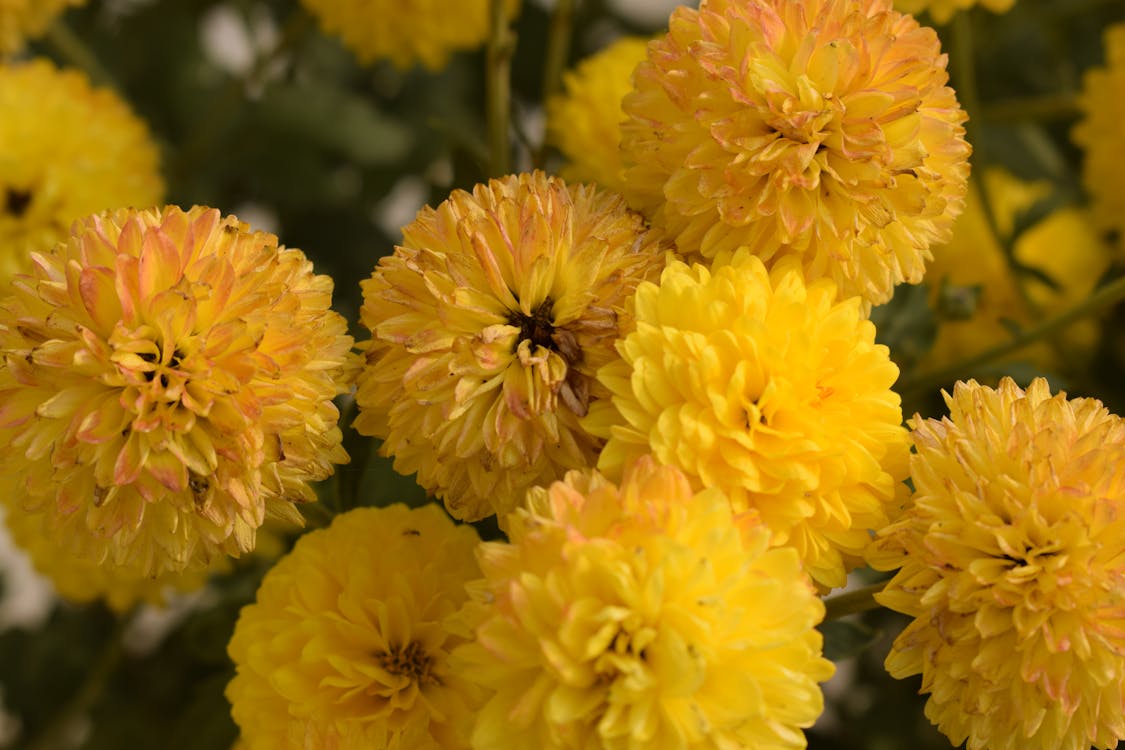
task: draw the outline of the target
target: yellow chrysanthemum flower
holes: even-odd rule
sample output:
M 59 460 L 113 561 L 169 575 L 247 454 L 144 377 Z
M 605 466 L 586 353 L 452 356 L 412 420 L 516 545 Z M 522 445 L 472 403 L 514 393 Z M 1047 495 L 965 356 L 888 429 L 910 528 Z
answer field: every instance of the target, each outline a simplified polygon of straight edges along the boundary
M 996 13 L 1004 13 L 1011 9 L 1016 0 L 894 0 L 895 7 L 902 12 L 917 15 L 926 11 L 935 24 L 945 24 L 953 17 L 956 12 L 978 5 Z
M 649 46 L 648 58 L 634 73 L 634 91 L 625 98 L 622 137 L 628 198 L 686 253 L 699 251 L 707 259 L 746 245 L 769 265 L 784 257 L 798 258 L 808 278 L 830 277 L 846 295 L 857 294 L 873 305 L 888 300 L 896 283 L 921 281 L 931 244 L 947 241 L 952 221 L 961 210 L 969 169 L 963 123 L 966 118 L 947 83 L 946 60 L 934 31 L 891 9 L 889 0 L 703 0 L 698 11 L 681 6 L 671 16 L 669 34 Z
M 1073 140 L 1084 149 L 1083 168 L 1083 183 L 1090 196 L 1093 216 L 1101 229 L 1112 234 L 1119 249 L 1125 246 L 1120 241 L 1125 235 L 1125 174 L 1119 166 L 1125 162 L 1125 130 L 1120 126 L 1125 117 L 1125 24 L 1116 24 L 1105 31 L 1105 67 L 1089 69 L 1085 74 L 1079 103 L 1085 117 L 1073 129 Z
M 489 34 L 489 0 L 411 0 L 405 3 L 400 0 L 301 0 L 306 9 L 316 17 L 326 33 L 339 36 L 347 47 L 365 64 L 385 58 L 401 69 L 407 69 L 418 63 L 431 70 L 443 69 L 453 52 L 472 49 L 483 45 Z M 508 16 L 515 17 L 519 10 L 520 0 L 505 0 Z
M 903 518 L 883 531 L 870 556 L 877 568 L 902 567 L 878 599 L 883 605 L 916 618 L 895 641 L 885 666 L 897 678 L 922 673 L 922 691 L 930 693 L 925 713 L 957 746 L 966 741 L 969 750 L 1077 750 L 1115 747 L 1125 736 L 1125 598 L 1125 422 L 1092 399 L 1051 396 L 1046 380 L 1037 379 L 1024 391 L 1006 378 L 995 391 L 971 381 L 957 384 L 952 397 L 945 395 L 951 416 L 941 420 L 912 420 L 917 453 L 911 460 L 915 495 Z
M 576 69 L 565 74 L 563 92 L 552 97 L 547 103 L 547 141 L 558 148 L 569 161 L 559 172 L 565 179 L 576 182 L 592 181 L 617 192 L 624 190 L 624 167 L 620 153 L 621 123 L 625 117 L 621 104 L 622 98 L 632 90 L 632 72 L 646 56 L 647 40 L 639 37 L 624 37 L 600 52 L 582 61 Z
M 265 576 L 254 603 L 243 609 L 227 649 L 238 670 L 226 692 L 247 750 L 303 750 L 307 748 L 417 750 L 467 748 L 468 729 L 483 693 L 449 664 L 449 653 L 468 639 L 455 617 L 468 598 L 464 583 L 481 575 L 473 553 L 479 540 L 471 526 L 455 526 L 435 504 L 413 510 L 397 505 L 385 508 L 359 508 L 339 517 L 326 529 L 312 532 L 299 539 L 291 554 L 279 561 Z
M 759 259 L 740 250 L 731 264 L 713 270 L 673 262 L 664 272 L 659 284 L 639 284 L 634 301 L 635 328 L 617 345 L 622 357 L 599 370 L 598 378 L 613 396 L 597 405 L 584 424 L 593 432 L 610 438 L 600 458 L 598 468 L 615 478 L 630 458 L 651 451 L 659 461 L 682 468 L 696 488 L 718 487 L 730 497 L 736 511 L 755 508 L 773 533 L 774 544 L 795 547 L 814 581 L 827 588 L 844 585 L 846 572 L 860 563 L 870 530 L 884 527 L 907 474 L 908 438 L 903 427 L 899 397 L 890 389 L 899 374 L 885 346 L 874 344 L 875 327 L 863 317 L 859 297 L 838 301 L 836 286 L 826 278 L 806 285 L 794 261 L 779 264 L 770 274 Z
M 620 489 L 594 473 L 571 472 L 564 481 L 529 493 L 528 506 L 509 517 L 511 543 L 485 543 L 478 554 L 485 579 L 473 588 L 475 606 L 465 609 L 477 640 L 455 653 L 471 677 L 494 692 L 478 715 L 472 738 L 474 750 L 514 750 L 526 748 L 633 748 L 803 748 L 806 740 L 799 728 L 810 726 L 824 708 L 818 684 L 832 675 L 832 665 L 821 657 L 821 637 L 814 627 L 825 615 L 792 549 L 770 549 L 768 530 L 750 514 L 733 518 L 728 500 L 715 488 L 695 494 L 683 473 L 644 458 L 626 471 Z
M 113 610 L 123 614 L 139 601 L 162 606 L 171 591 L 189 592 L 201 588 L 206 582 L 211 571 L 207 568 L 165 573 L 155 577 L 145 575 L 134 569 L 102 566 L 91 560 L 77 557 L 44 527 L 42 514 L 29 514 L 0 497 L 0 515 L 14 542 L 27 556 L 36 571 L 50 580 L 56 594 L 67 601 L 81 603 L 103 600 Z
M 103 564 L 130 567 L 148 575 L 207 564 L 215 555 L 247 552 L 267 514 L 300 522 L 293 503 L 316 500 L 308 482 L 329 476 L 333 464 L 346 461 L 332 398 L 346 388 L 353 362 L 344 319 L 330 310 L 332 279 L 316 275 L 300 250 L 279 248 L 277 240 L 211 208 L 119 210 L 78 221 L 69 240 L 50 253 L 35 254 L 35 276 L 16 279 L 13 294 L 0 305 L 0 445 L 0 484 L 26 511 L 45 515 L 44 524 L 75 553 Z
M 603 444 L 578 424 L 590 404 L 607 394 L 594 378 L 597 368 L 618 357 L 613 344 L 628 319 L 623 304 L 641 279 L 655 278 L 664 263 L 664 248 L 619 196 L 587 186 L 572 186 L 537 172 L 492 181 L 469 192 L 456 191 L 436 209 L 426 208 L 403 230 L 404 240 L 363 285 L 362 323 L 373 332 L 356 398 L 361 413 L 354 424 L 359 432 L 384 438 L 383 453 L 395 456 L 395 469 L 404 474 L 418 473 L 418 483 L 444 500 L 452 515 L 472 521 L 514 507 L 531 485 L 549 483 L 571 469 L 592 467 Z
M 83 74 L 77 71 L 59 71 L 49 61 L 39 60 L 24 64 L 0 66 L 0 288 L 16 274 L 31 272 L 30 252 L 48 250 L 57 242 L 64 240 L 72 222 L 93 213 L 129 206 L 146 207 L 162 201 L 163 186 L 158 167 L 158 152 L 145 126 L 112 90 L 93 88 Z
M 69 7 L 83 5 L 86 0 L 0 0 L 0 58 L 19 52 L 27 40 L 36 38 L 43 34 L 54 20 Z M 0 112 L 6 111 L 0 107 Z
M 1109 255 L 1085 211 L 1066 207 L 1053 212 L 1019 235 L 1013 249 L 1016 260 L 1047 275 L 1058 286 L 1054 288 L 1033 276 L 1014 273 L 986 219 L 978 190 L 974 186 L 970 191 L 965 211 L 955 224 L 951 242 L 934 250 L 934 259 L 927 274 L 932 305 L 941 306 L 942 283 L 960 287 L 977 288 L 975 313 L 966 319 L 948 319 L 941 321 L 934 344 L 924 361 L 934 367 L 955 362 L 1012 338 L 1011 323 L 1026 327 L 1040 317 L 1056 314 L 1087 299 L 1110 263 Z M 995 168 L 984 175 L 999 233 L 1010 236 L 1018 215 L 1049 195 L 1050 185 L 1045 182 L 1027 183 Z M 1015 353 L 1012 358 L 1031 361 L 1042 367 L 1052 367 L 1064 362 L 1087 358 L 1097 343 L 1100 328 L 1096 319 L 1084 318 L 1068 328 L 1055 346 L 1044 341 Z

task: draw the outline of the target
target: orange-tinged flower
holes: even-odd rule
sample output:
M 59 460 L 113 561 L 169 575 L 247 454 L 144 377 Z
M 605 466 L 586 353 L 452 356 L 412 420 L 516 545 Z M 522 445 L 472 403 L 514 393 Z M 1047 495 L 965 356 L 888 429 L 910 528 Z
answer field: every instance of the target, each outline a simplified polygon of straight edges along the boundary
M 0 458 L 0 483 L 26 511 L 45 515 L 44 523 L 78 555 L 109 565 L 126 566 L 150 575 L 206 564 L 216 555 L 247 552 L 267 515 L 300 521 L 294 503 L 316 500 L 308 482 L 329 476 L 333 464 L 346 461 L 332 398 L 345 389 L 354 364 L 345 319 L 330 310 L 332 281 L 316 274 L 300 250 L 279 248 L 275 236 L 253 231 L 233 217 L 223 218 L 215 209 L 169 207 L 162 210 L 117 210 L 76 222 L 71 238 L 52 252 L 34 255 L 35 275 L 16 279 L 13 295 L 0 304 L 0 443 L 9 447 Z
M 587 186 L 572 186 L 537 172 L 492 181 L 469 192 L 457 191 L 435 209 L 427 207 L 403 230 L 404 240 L 363 285 L 362 322 L 373 332 L 356 397 L 360 412 L 355 429 L 384 439 L 383 452 L 395 457 L 395 469 L 404 474 L 418 473 L 418 482 L 444 500 L 452 515 L 471 521 L 512 508 L 530 485 L 552 482 L 570 469 L 592 466 L 604 442 L 578 425 L 590 405 L 607 394 L 594 378 L 597 368 L 618 357 L 613 344 L 628 318 L 623 304 L 640 280 L 657 276 L 666 250 L 618 196 Z
M 946 24 L 959 10 L 965 10 L 978 5 L 996 13 L 1004 13 L 1011 9 L 1016 0 L 894 0 L 895 7 L 902 12 L 916 15 L 926 11 L 936 24 Z
M 560 170 L 561 176 L 570 181 L 593 181 L 618 193 L 624 191 L 624 167 L 619 148 L 621 137 L 620 123 L 624 118 L 621 101 L 632 89 L 632 74 L 637 65 L 645 59 L 647 40 L 639 37 L 624 37 L 582 62 L 573 70 L 566 73 L 563 80 L 564 90 L 547 101 L 547 141 L 558 147 L 569 162 Z
M 1125 236 L 1125 183 L 1120 165 L 1125 162 L 1125 133 L 1120 126 L 1125 116 L 1125 24 L 1117 24 L 1107 29 L 1104 36 L 1106 62 L 1104 66 L 1086 71 L 1079 103 L 1085 117 L 1073 129 L 1073 140 L 1084 149 L 1083 168 L 1083 183 L 1091 199 L 1091 210 L 1098 227 L 1111 235 L 1120 250 L 1123 246 L 1120 239 Z
M 92 87 L 83 72 L 57 69 L 48 61 L 39 59 L 24 64 L 0 65 L 0 289 L 16 274 L 31 272 L 30 252 L 47 252 L 59 241 L 65 240 L 71 223 L 92 213 L 129 206 L 148 207 L 162 200 L 163 186 L 158 167 L 158 151 L 144 123 L 137 118 L 113 90 Z M 0 15 L 5 4 L 0 0 Z
M 27 40 L 36 38 L 46 32 L 52 22 L 69 7 L 83 5 L 86 0 L 1 0 L 0 5 L 0 57 L 11 55 L 21 50 Z
M 821 657 L 821 638 L 815 627 L 825 610 L 806 579 L 794 550 L 770 548 L 768 531 L 751 513 L 735 517 L 725 496 L 713 488 L 696 494 L 684 474 L 643 458 L 627 470 L 619 488 L 593 472 L 570 472 L 564 481 L 530 491 L 527 504 L 509 517 L 510 543 L 484 543 L 478 554 L 485 579 L 471 587 L 476 605 L 465 609 L 466 620 L 475 625 L 476 641 L 454 653 L 469 676 L 494 692 L 478 715 L 472 739 L 475 750 L 531 748 L 762 748 L 804 748 L 803 732 L 823 710 L 823 698 L 816 683 L 831 677 L 833 666 Z
M 302 4 L 317 18 L 326 32 L 340 36 L 347 47 L 364 63 L 386 59 L 402 70 L 420 64 L 432 71 L 445 67 L 451 53 L 480 47 L 488 37 L 490 0 L 411 0 L 405 3 L 400 0 L 302 0 Z M 517 15 L 520 4 L 519 0 L 504 0 L 509 18 Z
M 699 252 L 708 259 L 746 245 L 769 265 L 784 257 L 798 258 L 808 278 L 831 277 L 847 296 L 857 294 L 874 305 L 888 300 L 896 283 L 921 281 L 931 245 L 948 239 L 951 222 L 961 210 L 969 170 L 962 124 L 966 118 L 947 83 L 946 60 L 934 31 L 891 9 L 890 0 L 703 0 L 698 11 L 681 6 L 672 14 L 668 35 L 650 45 L 647 58 L 634 74 L 634 91 L 623 100 L 628 120 L 621 126 L 628 198 L 686 253 Z
M 1008 378 L 995 390 L 970 382 L 957 384 L 952 396 L 945 395 L 951 414 L 942 420 L 914 418 L 912 425 L 917 453 L 911 460 L 915 495 L 903 518 L 883 531 L 869 556 L 874 566 L 901 569 L 877 598 L 883 605 L 916 618 L 894 642 L 885 666 L 898 678 L 922 673 L 922 691 L 930 693 L 925 713 L 957 746 L 966 741 L 969 750 L 1080 750 L 1115 747 L 1125 736 L 1125 526 L 1125 422 L 1094 399 L 1052 396 L 1046 381 L 1038 378 L 1024 391 Z
M 633 303 L 635 326 L 617 345 L 622 357 L 599 370 L 598 377 L 613 397 L 594 406 L 584 426 L 610 439 L 599 459 L 599 469 L 616 478 L 630 458 L 650 452 L 660 461 L 681 468 L 696 488 L 717 487 L 728 495 L 736 511 L 754 508 L 773 533 L 773 543 L 795 547 L 813 579 L 824 588 L 844 585 L 846 572 L 860 563 L 871 531 L 887 524 L 907 473 L 908 439 L 903 428 L 899 396 L 890 389 L 899 374 L 885 346 L 874 344 L 875 327 L 862 316 L 859 298 L 838 299 L 835 285 L 826 278 L 806 285 L 795 262 L 782 262 L 769 273 L 757 257 L 740 252 L 730 264 L 713 270 L 672 262 L 657 284 L 639 284 Z
M 467 736 L 474 711 L 483 694 L 450 665 L 449 652 L 467 639 L 454 617 L 468 598 L 464 584 L 480 574 L 473 552 L 479 539 L 471 526 L 455 526 L 436 504 L 414 509 L 398 504 L 387 508 L 359 508 L 336 518 L 329 528 L 308 533 L 265 576 L 254 603 L 243 609 L 228 648 L 238 672 L 226 690 L 246 750 L 303 750 L 310 748 L 341 750 L 446 750 L 468 747 Z

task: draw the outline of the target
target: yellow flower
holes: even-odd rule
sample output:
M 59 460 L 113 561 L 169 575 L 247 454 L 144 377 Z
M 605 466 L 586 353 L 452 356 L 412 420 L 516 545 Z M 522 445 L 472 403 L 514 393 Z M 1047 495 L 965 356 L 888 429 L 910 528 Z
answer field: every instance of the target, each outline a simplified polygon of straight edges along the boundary
M 30 251 L 47 251 L 57 242 L 65 240 L 72 222 L 95 212 L 129 206 L 148 207 L 162 200 L 163 187 L 158 168 L 158 152 L 146 128 L 112 90 L 92 88 L 82 72 L 57 70 L 49 61 L 38 60 L 24 64 L 0 66 L 0 288 L 17 273 L 31 273 Z
M 902 567 L 878 599 L 885 606 L 916 618 L 895 641 L 885 666 L 897 678 L 922 673 L 922 691 L 930 693 L 925 714 L 958 746 L 967 739 L 969 750 L 1085 750 L 1092 745 L 1112 749 L 1125 735 L 1125 557 L 1125 423 L 1096 400 L 1051 395 L 1046 381 L 1038 378 L 1024 391 L 1008 378 L 995 390 L 971 382 L 957 384 L 952 397 L 945 395 L 951 416 L 941 420 L 913 418 L 917 454 L 911 458 L 915 495 L 903 518 L 882 532 L 869 558 L 880 569 Z
M 581 429 L 578 419 L 606 392 L 594 379 L 597 368 L 618 357 L 613 344 L 628 319 L 623 304 L 640 280 L 656 276 L 664 262 L 664 249 L 618 196 L 587 186 L 574 187 L 537 172 L 492 181 L 469 192 L 456 191 L 436 209 L 424 208 L 404 231 L 404 240 L 363 285 L 362 323 L 373 332 L 358 385 L 356 430 L 385 439 L 383 453 L 395 456 L 395 469 L 404 474 L 418 473 L 418 483 L 444 500 L 452 515 L 471 521 L 517 505 L 530 485 L 553 482 L 568 470 L 593 466 L 604 442 Z
M 494 692 L 479 713 L 472 737 L 475 750 L 538 748 L 762 748 L 804 748 L 805 740 L 800 728 L 810 726 L 824 708 L 817 682 L 832 676 L 832 665 L 820 657 L 821 637 L 814 627 L 825 615 L 792 549 L 770 549 L 768 531 L 750 514 L 733 518 L 728 500 L 715 488 L 695 494 L 681 472 L 644 458 L 626 471 L 620 489 L 594 473 L 569 472 L 565 481 L 529 492 L 527 509 L 518 509 L 509 519 L 511 543 L 483 543 L 478 554 L 485 580 L 473 587 L 475 607 L 466 608 L 466 617 L 475 624 L 476 640 L 455 654 L 471 677 Z
M 1085 117 L 1073 129 L 1073 140 L 1085 150 L 1083 162 L 1083 183 L 1091 199 L 1093 216 L 1098 226 L 1112 236 L 1119 249 L 1123 246 L 1120 241 L 1125 235 L 1125 180 L 1120 165 L 1125 162 L 1125 131 L 1120 127 L 1125 115 L 1125 24 L 1116 24 L 1105 31 L 1105 67 L 1089 69 L 1085 74 L 1079 103 Z
M 467 747 L 468 728 L 482 693 L 449 665 L 449 652 L 467 639 L 454 618 L 468 598 L 464 583 L 481 575 L 473 554 L 479 538 L 470 526 L 455 526 L 435 504 L 416 509 L 396 505 L 385 508 L 360 508 L 338 517 L 327 529 L 309 533 L 264 577 L 255 602 L 243 609 L 227 649 L 238 670 L 226 692 L 247 750 L 302 750 L 306 748 L 420 750 Z
M 1016 261 L 1044 273 L 1057 285 L 1057 289 L 1030 275 L 1023 276 L 1014 273 L 986 219 L 977 188 L 971 188 L 965 211 L 955 224 L 951 242 L 934 250 L 934 260 L 927 274 L 932 304 L 940 307 L 943 283 L 961 287 L 976 287 L 977 303 L 972 317 L 941 320 L 933 348 L 925 359 L 932 367 L 955 362 L 1012 338 L 1011 322 L 1025 327 L 1041 317 L 1057 314 L 1087 299 L 1110 262 L 1109 255 L 1085 212 L 1070 207 L 1056 210 L 1019 235 L 1013 248 Z M 1010 236 L 1017 216 L 1048 196 L 1051 188 L 1047 182 L 1026 183 L 997 168 L 984 174 L 999 233 Z M 1045 369 L 1087 358 L 1098 342 L 1099 326 L 1096 319 L 1085 318 L 1066 329 L 1056 345 L 1043 342 L 1017 352 L 1012 358 L 1032 361 Z M 1038 311 L 1030 310 L 1025 294 Z
M 907 472 L 908 438 L 901 424 L 900 399 L 890 388 L 899 374 L 885 347 L 874 343 L 875 329 L 861 314 L 859 298 L 838 300 L 834 284 L 826 278 L 806 285 L 795 263 L 781 263 L 769 274 L 759 259 L 740 251 L 731 264 L 712 271 L 675 262 L 665 270 L 659 284 L 642 283 L 634 299 L 636 327 L 618 346 L 622 358 L 599 370 L 598 377 L 613 397 L 596 405 L 584 424 L 593 432 L 610 438 L 597 467 L 615 478 L 630 458 L 651 451 L 660 462 L 681 468 L 697 488 L 718 487 L 729 496 L 737 512 L 754 507 L 773 533 L 773 543 L 795 547 L 813 579 L 824 588 L 844 585 L 846 572 L 860 563 L 872 529 L 884 527 Z
M 123 614 L 139 601 L 159 606 L 164 604 L 170 591 L 188 592 L 201 588 L 206 582 L 211 571 L 207 569 L 196 569 L 178 572 L 168 572 L 156 577 L 148 576 L 132 568 L 111 568 L 76 556 L 44 527 L 42 514 L 28 514 L 4 499 L 0 499 L 0 513 L 16 545 L 25 552 L 36 571 L 50 580 L 57 595 L 70 602 L 81 603 L 103 600 L 115 611 Z
M 651 45 L 623 105 L 628 118 L 621 128 L 629 199 L 686 253 L 699 251 L 707 259 L 746 245 L 769 265 L 786 256 L 799 259 L 808 278 L 830 277 L 848 294 L 876 304 L 889 300 L 895 283 L 921 281 L 930 246 L 948 239 L 951 223 L 961 209 L 969 170 L 962 124 L 966 118 L 947 83 L 946 60 L 934 31 L 890 9 L 890 0 L 703 0 L 698 11 L 681 6 L 671 16 L 669 34 Z
M 44 525 L 76 554 L 107 565 L 132 567 L 148 575 L 207 564 L 216 555 L 247 552 L 267 515 L 300 521 L 294 503 L 316 500 L 308 482 L 329 476 L 333 464 L 346 461 L 332 398 L 344 389 L 353 363 L 344 319 L 329 309 L 332 279 L 316 275 L 300 250 L 279 248 L 277 240 L 211 208 L 119 210 L 77 221 L 70 239 L 50 253 L 34 255 L 36 275 L 16 279 L 13 295 L 0 305 L 0 445 L 0 483 L 26 511 L 45 515 Z
M 979 5 L 995 13 L 1004 13 L 1011 9 L 1016 0 L 894 0 L 895 7 L 902 12 L 917 15 L 924 11 L 929 13 L 931 19 L 938 24 L 946 24 L 957 11 Z
M 577 68 L 564 76 L 564 92 L 553 96 L 547 103 L 547 141 L 557 147 L 570 162 L 559 172 L 565 179 L 576 182 L 594 181 L 607 188 L 619 192 L 624 189 L 624 168 L 619 148 L 621 137 L 620 124 L 624 117 L 620 101 L 632 90 L 632 74 L 637 65 L 645 59 L 647 40 L 639 37 L 624 37 L 600 52 L 582 61 Z
M 364 64 L 387 58 L 399 69 L 407 69 L 418 63 L 431 70 L 438 70 L 445 66 L 451 53 L 475 48 L 484 44 L 489 34 L 489 0 L 409 0 L 301 0 L 306 9 L 317 18 L 326 33 L 340 36 L 345 44 Z M 518 15 L 519 0 L 504 0 L 509 18 Z
M 4 57 L 20 51 L 27 40 L 37 38 L 47 30 L 55 18 L 71 6 L 83 5 L 86 0 L 0 0 L 0 57 Z M 7 114 L 7 110 L 0 105 L 0 112 Z

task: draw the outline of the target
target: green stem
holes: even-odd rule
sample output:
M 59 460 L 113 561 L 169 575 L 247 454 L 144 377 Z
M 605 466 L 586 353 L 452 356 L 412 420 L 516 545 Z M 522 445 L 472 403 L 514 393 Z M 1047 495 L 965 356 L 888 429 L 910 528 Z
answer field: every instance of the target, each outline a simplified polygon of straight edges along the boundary
M 557 0 L 550 24 L 545 55 L 545 63 L 542 90 L 542 102 L 545 109 L 549 99 L 561 90 L 564 71 L 568 62 L 573 30 L 576 0 Z M 534 151 L 534 163 L 537 168 L 542 167 L 546 157 L 547 149 L 545 139 Z
M 94 83 L 119 89 L 113 77 L 97 58 L 90 48 L 60 19 L 50 26 L 44 38 L 45 42 L 58 58 L 70 65 L 82 69 Z
M 826 612 L 824 620 L 826 622 L 841 618 L 845 616 L 880 608 L 881 606 L 873 597 L 885 588 L 887 581 L 882 581 L 830 597 L 824 600 Z
M 1001 359 L 1033 343 L 1048 338 L 1078 320 L 1125 299 L 1125 275 L 1095 291 L 1087 300 L 1064 312 L 1022 332 L 1009 341 L 986 350 L 974 356 L 935 371 L 903 378 L 898 389 L 904 398 L 918 396 L 948 384 L 953 380 L 966 375 L 971 376 L 976 369 Z
M 516 38 L 510 27 L 505 0 L 490 0 L 490 32 L 486 58 L 486 112 L 490 159 L 489 168 L 491 176 L 497 177 L 509 174 L 511 161 L 510 144 L 511 91 L 510 86 L 511 60 L 515 50 Z
M 193 137 L 181 147 L 169 171 L 180 180 L 197 165 L 206 162 L 206 157 L 225 126 L 229 123 L 232 114 L 242 102 L 246 88 L 252 82 L 261 78 L 272 65 L 301 39 L 310 26 L 312 18 L 307 13 L 297 10 L 289 18 L 275 46 L 257 58 L 249 71 L 243 76 L 231 78 L 219 94 L 213 98 L 206 110 L 196 123 Z
M 120 662 L 124 649 L 124 635 L 139 609 L 135 606 L 129 612 L 119 615 L 102 649 L 91 666 L 83 682 L 69 700 L 65 702 L 39 735 L 33 738 L 24 746 L 26 750 L 51 750 L 63 746 L 63 739 L 77 721 L 89 712 L 101 695 Z
M 983 120 L 996 121 L 1007 121 L 1071 119 L 1081 114 L 1078 94 L 1071 92 L 1066 93 L 1056 93 L 1024 98 L 1001 100 L 983 107 L 981 115 Z

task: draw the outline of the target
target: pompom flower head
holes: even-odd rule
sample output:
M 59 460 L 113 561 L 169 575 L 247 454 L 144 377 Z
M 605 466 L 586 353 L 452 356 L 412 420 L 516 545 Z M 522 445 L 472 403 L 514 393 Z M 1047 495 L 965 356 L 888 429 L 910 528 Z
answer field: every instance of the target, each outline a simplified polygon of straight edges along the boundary
M 649 46 L 648 57 L 634 75 L 634 91 L 623 100 L 628 120 L 621 126 L 628 196 L 685 253 L 699 252 L 708 259 L 746 245 L 769 265 L 784 257 L 798 258 L 808 278 L 829 277 L 849 296 L 856 293 L 874 305 L 888 300 L 896 283 L 920 281 L 933 243 L 948 239 L 951 222 L 961 209 L 969 171 L 962 113 L 947 82 L 946 61 L 934 31 L 891 9 L 889 0 L 703 0 L 698 11 L 681 6 L 671 15 L 669 34 Z
M 952 396 L 945 395 L 951 414 L 942 420 L 913 418 L 917 454 L 911 458 L 915 495 L 903 518 L 883 531 L 870 556 L 877 568 L 902 567 L 878 599 L 883 605 L 916 618 L 896 639 L 885 665 L 898 678 L 922 673 L 922 691 L 930 693 L 925 713 L 956 746 L 967 740 L 968 750 L 1080 750 L 1115 747 L 1125 736 L 1125 590 L 1125 422 L 1092 399 L 1051 396 L 1046 380 L 1037 379 L 1024 391 L 1007 378 L 995 390 L 970 382 L 957 384 Z
M 211 208 L 117 211 L 78 221 L 69 240 L 50 253 L 35 254 L 35 276 L 16 278 L 13 295 L 0 305 L 0 443 L 8 447 L 0 457 L 0 485 L 28 512 L 46 515 L 45 523 L 78 554 L 104 564 L 133 567 L 148 575 L 207 563 L 216 555 L 247 552 L 267 514 L 300 522 L 294 503 L 316 500 L 308 482 L 329 476 L 333 464 L 346 461 L 332 398 L 344 389 L 353 364 L 344 318 L 330 310 L 331 279 L 316 275 L 300 250 L 279 248 L 273 235 L 257 232 Z
M 409 0 L 302 0 L 302 4 L 317 18 L 325 32 L 341 37 L 345 45 L 364 63 L 387 59 L 400 69 L 408 69 L 417 64 L 434 71 L 445 66 L 452 52 L 480 47 L 488 37 L 490 0 Z M 507 15 L 515 16 L 519 8 L 519 0 L 505 0 Z
M 64 240 L 72 222 L 96 212 L 130 206 L 147 207 L 160 202 L 164 188 L 158 169 L 158 153 L 146 127 L 112 90 L 93 88 L 81 71 L 61 71 L 43 59 L 24 64 L 0 65 L 0 285 L 5 285 L 17 272 L 31 272 L 31 251 L 47 252 L 57 242 Z
M 466 748 L 469 723 L 481 692 L 450 666 L 449 651 L 466 641 L 453 618 L 468 598 L 463 584 L 480 574 L 473 554 L 479 538 L 470 526 L 455 526 L 435 504 L 412 510 L 403 505 L 356 509 L 336 518 L 330 527 L 303 535 L 292 551 L 266 574 L 254 603 L 243 609 L 228 648 L 238 672 L 226 690 L 247 750 L 302 750 L 306 748 L 416 750 Z
M 560 170 L 561 176 L 570 181 L 593 181 L 611 190 L 622 192 L 624 188 L 624 167 L 620 153 L 621 123 L 624 118 L 621 101 L 632 89 L 632 72 L 646 56 L 647 39 L 625 36 L 583 62 L 563 77 L 564 91 L 552 97 L 547 104 L 547 141 L 559 148 L 569 162 Z
M 886 524 L 907 472 L 908 439 L 901 425 L 900 399 L 890 388 L 899 374 L 885 346 L 874 344 L 875 327 L 863 317 L 859 298 L 838 299 L 835 284 L 824 278 L 806 285 L 795 262 L 780 263 L 770 274 L 758 258 L 740 251 L 730 264 L 710 272 L 701 265 L 669 264 L 658 284 L 641 283 L 634 299 L 635 328 L 618 345 L 622 358 L 603 367 L 597 375 L 613 397 L 596 405 L 584 423 L 593 433 L 609 437 L 598 467 L 615 478 L 630 458 L 651 451 L 660 462 L 680 467 L 698 489 L 715 486 L 727 493 L 737 512 L 755 508 L 772 532 L 774 543 L 795 547 L 815 582 L 826 587 L 842 586 L 847 572 L 861 561 L 870 531 Z
M 1091 69 L 1085 73 L 1079 104 L 1084 115 L 1073 131 L 1073 140 L 1084 149 L 1083 166 L 1083 182 L 1091 201 L 1093 216 L 1100 229 L 1112 235 L 1120 250 L 1121 238 L 1125 236 L 1125 175 L 1119 165 L 1125 162 L 1125 131 L 1120 127 L 1125 115 L 1125 24 L 1116 24 L 1105 31 L 1105 66 Z
M 996 13 L 1004 13 L 1011 9 L 1016 0 L 894 0 L 895 7 L 902 12 L 916 15 L 926 11 L 935 24 L 946 24 L 959 11 L 965 10 L 978 5 Z
M 618 196 L 535 173 L 494 180 L 469 192 L 457 191 L 435 209 L 426 207 L 404 231 L 403 244 L 381 261 L 363 287 L 362 321 L 372 332 L 357 390 L 357 431 L 385 439 L 382 450 L 395 458 L 395 469 L 404 474 L 418 473 L 418 483 L 442 498 L 453 515 L 471 521 L 512 508 L 530 485 L 549 483 L 571 469 L 593 466 L 603 443 L 578 424 L 590 404 L 607 394 L 594 378 L 597 368 L 618 357 L 613 344 L 626 321 L 625 300 L 641 280 L 656 276 L 664 263 L 664 248 Z
M 479 554 L 484 580 L 473 589 L 477 608 L 466 608 L 466 616 L 477 621 L 475 642 L 455 653 L 473 678 L 494 692 L 478 717 L 472 738 L 475 750 L 538 748 L 621 748 L 644 749 L 738 747 L 803 748 L 806 740 L 799 728 L 810 726 L 823 709 L 822 695 L 816 683 L 832 676 L 832 665 L 821 657 L 821 635 L 813 628 L 825 615 L 792 549 L 770 549 L 768 530 L 750 514 L 734 517 L 727 499 L 715 488 L 696 494 L 681 471 L 643 458 L 627 471 L 619 488 L 595 473 L 571 472 L 564 481 L 530 491 L 527 505 L 510 517 L 510 543 L 485 543 Z
M 52 22 L 69 7 L 84 4 L 85 0 L 3 0 L 0 4 L 0 58 L 19 52 L 27 40 L 36 38 L 46 32 Z M 0 109 L 6 116 L 8 111 Z

